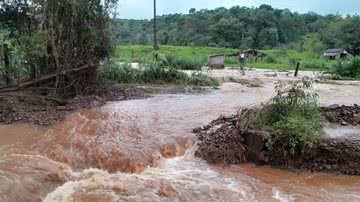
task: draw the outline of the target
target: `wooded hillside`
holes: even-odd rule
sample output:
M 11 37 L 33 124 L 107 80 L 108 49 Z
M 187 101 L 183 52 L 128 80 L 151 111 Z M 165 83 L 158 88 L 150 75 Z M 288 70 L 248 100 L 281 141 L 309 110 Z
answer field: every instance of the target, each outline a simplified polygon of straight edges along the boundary
M 360 54 L 360 16 L 349 16 L 345 17 L 337 15 L 330 15 L 324 16 L 311 12 L 305 14 L 301 14 L 285 9 L 275 9 L 268 5 L 263 5 L 258 8 L 251 8 L 236 6 L 229 9 L 225 8 L 218 8 L 214 10 L 209 10 L 205 9 L 197 11 L 194 9 L 190 9 L 189 14 L 175 14 L 159 16 L 158 21 L 159 32 L 158 33 L 159 41 L 161 45 L 193 46 L 200 46 L 238 48 L 245 49 L 249 48 L 264 49 L 269 49 L 280 46 L 294 46 L 301 50 L 305 40 L 310 34 L 312 37 L 312 48 L 319 50 L 341 47 L 347 49 L 354 54 Z M 116 19 L 114 33 L 119 44 L 137 44 L 144 45 L 152 43 L 152 20 L 138 20 Z

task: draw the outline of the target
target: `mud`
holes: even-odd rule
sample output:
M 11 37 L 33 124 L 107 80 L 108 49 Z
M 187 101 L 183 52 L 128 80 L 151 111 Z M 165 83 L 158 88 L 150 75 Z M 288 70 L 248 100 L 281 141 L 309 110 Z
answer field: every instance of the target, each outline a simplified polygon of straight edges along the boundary
M 99 108 L 108 102 L 115 101 L 123 101 L 137 99 L 143 99 L 148 98 L 156 94 L 176 94 L 180 93 L 187 94 L 195 94 L 208 92 L 212 88 L 200 87 L 174 86 L 159 86 L 153 85 L 149 86 L 119 85 L 111 83 L 105 83 L 103 84 L 99 84 L 97 88 L 88 94 L 66 99 L 67 100 L 54 100 L 43 97 L 41 95 L 25 93 L 20 95 L 17 93 L 8 93 L 0 95 L 0 123 L 8 124 L 15 123 L 31 123 L 42 126 L 49 126 L 57 122 L 65 119 L 68 114 L 85 109 Z
M 205 159 L 208 163 L 220 163 L 225 165 L 228 164 L 236 164 L 243 163 L 247 162 L 248 149 L 245 142 L 245 138 L 241 136 L 237 126 L 236 125 L 237 120 L 237 116 L 230 116 L 226 117 L 221 117 L 213 121 L 208 125 L 200 128 L 194 129 L 193 132 L 197 134 L 198 141 L 198 148 L 195 153 L 195 156 Z
M 335 124 L 348 125 L 360 125 L 360 106 L 356 104 L 352 106 L 348 106 L 342 105 L 342 106 L 335 104 L 329 107 L 325 107 L 321 108 L 323 116 L 331 123 Z

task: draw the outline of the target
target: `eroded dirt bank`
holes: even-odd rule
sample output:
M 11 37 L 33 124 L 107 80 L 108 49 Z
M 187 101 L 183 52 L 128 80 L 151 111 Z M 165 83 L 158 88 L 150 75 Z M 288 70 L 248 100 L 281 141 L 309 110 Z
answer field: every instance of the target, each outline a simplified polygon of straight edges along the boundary
M 344 106 L 335 108 L 327 108 L 323 107 L 322 115 L 324 120 L 329 119 L 335 121 L 332 125 L 329 121 L 324 123 L 324 134 L 316 148 L 311 153 L 307 153 L 302 156 L 291 157 L 291 156 L 284 157 L 282 153 L 273 153 L 269 152 L 266 145 L 272 136 L 268 133 L 263 131 L 249 130 L 242 134 L 237 123 L 241 122 L 238 115 L 224 116 L 220 117 L 209 124 L 201 127 L 194 130 L 198 138 L 198 148 L 195 155 L 206 160 L 208 163 L 223 164 L 237 164 L 250 162 L 262 165 L 269 165 L 287 168 L 294 168 L 308 171 L 327 172 L 335 172 L 341 174 L 356 175 L 360 175 L 360 123 L 357 119 L 357 113 L 360 109 L 358 106 Z M 330 117 L 327 115 L 337 112 L 337 114 Z M 356 112 L 353 116 L 349 111 Z M 346 124 L 352 124 L 344 126 L 345 120 L 347 120 Z
M 260 103 L 272 97 L 275 78 L 262 78 L 263 87 L 250 87 L 235 83 L 226 83 L 218 90 L 210 93 L 195 95 L 178 94 L 174 95 L 159 95 L 152 98 L 109 103 L 100 109 L 91 109 L 75 113 L 53 126 L 47 131 L 35 131 L 36 139 L 21 145 L 22 137 L 14 144 L 8 144 L 1 147 L 0 168 L 0 201 L 68 201 L 295 201 L 327 201 L 336 200 L 357 201 L 360 196 L 360 178 L 356 177 L 337 176 L 329 174 L 292 173 L 288 171 L 276 170 L 265 167 L 259 168 L 248 165 L 223 167 L 210 165 L 194 156 L 196 136 L 191 132 L 193 128 L 202 126 L 217 118 L 220 114 L 227 115 L 231 114 L 241 106 L 248 106 Z M 359 95 L 349 92 L 346 98 L 323 99 L 322 103 L 327 105 L 335 103 L 344 104 L 349 101 L 360 103 Z M 327 84 L 319 87 L 320 96 L 328 94 Z M 349 86 L 333 86 L 329 87 L 347 89 Z M 24 159 L 29 160 L 24 164 Z

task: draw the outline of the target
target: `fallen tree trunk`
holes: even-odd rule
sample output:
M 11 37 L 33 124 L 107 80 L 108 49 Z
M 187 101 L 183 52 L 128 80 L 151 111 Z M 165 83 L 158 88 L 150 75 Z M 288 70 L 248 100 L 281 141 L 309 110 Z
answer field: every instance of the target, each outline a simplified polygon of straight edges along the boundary
M 65 75 L 70 73 L 77 72 L 84 70 L 92 66 L 89 65 L 88 65 L 81 67 L 72 69 L 64 70 L 58 73 L 55 73 L 43 76 L 39 78 L 21 83 L 15 86 L 2 87 L 4 88 L 0 89 L 0 93 L 5 92 L 11 92 L 18 91 L 25 88 L 41 83 L 52 79 L 57 77 L 59 75 Z

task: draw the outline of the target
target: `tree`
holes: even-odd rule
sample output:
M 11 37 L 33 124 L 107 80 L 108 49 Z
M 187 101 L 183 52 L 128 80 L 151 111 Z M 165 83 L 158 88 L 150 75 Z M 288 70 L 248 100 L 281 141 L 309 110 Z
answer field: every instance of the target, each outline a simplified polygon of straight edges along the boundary
M 196 9 L 195 8 L 191 8 L 189 11 L 189 14 L 193 14 L 196 13 Z
M 31 85 L 40 84 L 48 86 L 52 91 L 51 95 L 56 96 L 68 96 L 87 91 L 88 87 L 97 79 L 97 68 L 101 60 L 105 59 L 109 54 L 111 50 L 111 45 L 108 25 L 109 21 L 109 16 L 117 1 L 115 0 L 76 1 L 60 0 L 19 0 L 13 1 L 9 0 L 3 2 L 0 9 L 1 19 L 1 23 L 6 25 L 11 31 L 8 37 L 12 37 L 21 51 L 26 55 L 31 56 L 36 55 L 33 59 L 29 60 L 31 66 L 38 67 L 42 67 L 42 71 L 36 70 L 39 74 L 38 78 L 33 81 L 17 85 L 20 89 Z M 33 49 L 23 48 L 24 44 L 20 40 L 31 41 Z M 39 53 L 35 54 L 34 47 L 38 47 L 38 50 L 43 50 Z

